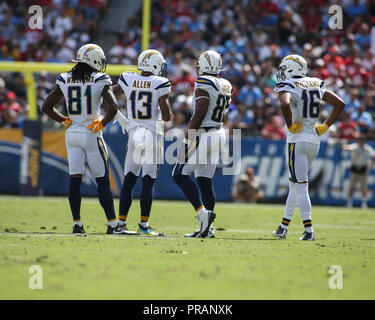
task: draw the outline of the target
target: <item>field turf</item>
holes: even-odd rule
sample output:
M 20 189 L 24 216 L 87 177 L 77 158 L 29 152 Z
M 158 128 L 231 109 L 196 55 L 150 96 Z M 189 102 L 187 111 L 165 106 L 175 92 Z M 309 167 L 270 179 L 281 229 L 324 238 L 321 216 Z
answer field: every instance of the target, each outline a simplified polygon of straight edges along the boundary
M 375 299 L 375 209 L 368 210 L 313 206 L 312 218 L 317 237 L 316 242 L 302 242 L 298 240 L 303 230 L 298 209 L 289 228 L 288 239 L 279 241 L 270 234 L 279 223 L 283 212 L 283 205 L 254 205 L 217 203 L 216 239 L 185 239 L 182 234 L 195 230 L 196 226 L 193 212 L 187 202 L 155 201 L 150 222 L 155 231 L 164 232 L 165 237 L 151 238 L 136 236 L 105 236 L 106 220 L 97 199 L 83 199 L 82 204 L 82 217 L 88 236 L 78 237 L 71 234 L 72 222 L 67 198 L 28 198 L 1 196 L 0 204 L 0 299 L 7 299 L 333 299 Z M 43 290 L 29 290 L 29 268 L 34 264 L 43 268 Z M 333 265 L 341 266 L 344 276 L 342 290 L 333 290 L 328 287 L 330 275 L 327 270 Z M 135 230 L 139 219 L 139 202 L 136 198 L 128 218 L 129 229 Z

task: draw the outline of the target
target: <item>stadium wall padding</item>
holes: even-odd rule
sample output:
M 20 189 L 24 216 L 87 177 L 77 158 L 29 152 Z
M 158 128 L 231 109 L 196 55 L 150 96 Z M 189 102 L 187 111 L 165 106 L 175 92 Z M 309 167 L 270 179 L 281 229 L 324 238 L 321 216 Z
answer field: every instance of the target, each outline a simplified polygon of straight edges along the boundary
M 285 201 L 288 189 L 288 171 L 285 159 L 285 141 L 280 141 L 260 139 L 242 138 L 241 145 L 241 159 L 234 159 L 241 162 L 241 168 L 239 173 L 235 175 L 222 175 L 222 169 L 219 165 L 214 178 L 214 185 L 218 201 L 231 201 L 231 194 L 235 183 L 248 166 L 254 167 L 256 174 L 260 177 L 265 195 L 265 202 L 281 203 Z M 323 141 L 320 146 L 319 157 L 314 161 L 310 174 L 310 196 L 313 204 L 332 205 L 345 205 L 349 183 L 350 152 L 342 151 L 337 144 L 329 144 Z M 46 195 L 63 196 L 67 194 L 69 180 L 67 158 L 63 131 L 43 132 L 40 180 L 40 194 Z M 20 154 L 22 139 L 22 131 L 18 129 L 0 129 L 0 194 L 19 194 L 20 190 Z M 122 134 L 118 125 L 110 125 L 105 131 L 104 138 L 109 152 L 110 164 L 110 178 L 112 190 L 116 197 L 120 193 L 123 177 L 123 169 L 127 140 L 127 135 Z M 159 174 L 155 189 L 155 198 L 183 200 L 184 196 L 173 180 L 171 174 L 173 166 L 165 163 L 160 166 Z M 84 196 L 97 196 L 96 182 L 91 175 L 88 167 L 86 167 L 81 190 Z M 373 168 L 368 179 L 370 206 L 375 206 L 375 168 Z M 139 197 L 141 189 L 141 179 L 138 179 L 134 193 L 135 197 Z M 360 192 L 356 191 L 353 204 L 359 204 L 360 198 Z M 165 141 L 165 149 L 172 142 Z M 375 148 L 375 143 L 370 144 Z

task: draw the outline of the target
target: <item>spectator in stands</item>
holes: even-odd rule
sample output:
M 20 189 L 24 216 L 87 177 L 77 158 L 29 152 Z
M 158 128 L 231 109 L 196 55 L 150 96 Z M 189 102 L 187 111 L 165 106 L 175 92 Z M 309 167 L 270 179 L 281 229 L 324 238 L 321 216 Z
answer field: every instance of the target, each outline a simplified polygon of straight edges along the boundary
M 261 182 L 259 177 L 255 175 L 254 169 L 251 167 L 247 167 L 245 174 L 241 175 L 238 181 L 234 187 L 234 191 L 232 195 L 232 199 L 237 202 L 241 202 L 252 203 L 259 202 L 263 201 L 264 197 L 264 193 L 261 186 Z
M 358 131 L 358 126 L 356 122 L 351 119 L 351 113 L 348 111 L 344 111 L 343 114 L 343 119 L 338 125 L 338 130 L 335 136 L 336 137 L 340 139 L 353 140 L 359 138 L 360 134 Z
M 311 76 L 322 78 L 328 87 L 332 88 L 342 96 L 347 104 L 346 110 L 352 111 L 353 121 L 368 138 L 375 138 L 373 124 L 374 103 L 368 96 L 375 97 L 375 29 L 374 6 L 372 2 L 350 0 L 341 2 L 345 15 L 345 27 L 340 33 L 328 31 L 327 3 L 314 0 L 312 5 L 301 0 L 279 2 L 272 0 L 250 1 L 234 0 L 192 1 L 172 0 L 152 1 L 151 40 L 150 47 L 161 50 L 168 61 L 170 80 L 174 83 L 172 100 L 175 113 L 181 111 L 189 118 L 192 100 L 190 93 L 180 88 L 188 84 L 180 80 L 189 78 L 188 83 L 196 78 L 196 58 L 203 49 L 215 48 L 222 56 L 224 69 L 222 75 L 230 80 L 234 89 L 232 109 L 245 104 L 248 115 L 253 114 L 252 129 L 245 132 L 259 137 L 265 129 L 265 120 L 270 119 L 269 109 L 278 110 L 279 102 L 274 93 L 276 67 L 282 57 L 292 52 L 304 55 L 307 59 Z M 34 61 L 65 62 L 70 60 L 79 46 L 95 39 L 99 22 L 108 4 L 105 0 L 79 0 L 73 1 L 46 1 L 43 7 L 44 17 L 44 30 L 27 30 L 27 2 L 3 1 L 0 5 L 0 61 Z M 141 12 L 128 19 L 126 29 L 118 31 L 118 40 L 108 54 L 108 59 L 111 63 L 136 64 L 138 54 L 141 49 Z M 26 105 L 25 83 L 22 78 L 10 73 L 2 73 L 6 89 L 16 93 L 18 103 L 25 109 Z M 233 128 L 232 117 L 228 116 L 226 125 Z M 348 135 L 338 128 L 337 137 Z M 356 111 L 361 105 L 365 105 L 365 110 Z
M 235 129 L 240 129 L 242 130 L 242 134 L 246 135 L 251 133 L 253 127 L 254 117 L 253 111 L 249 108 L 247 108 L 245 104 L 240 102 L 236 105 L 237 108 L 231 112 L 229 114 L 229 119 L 232 124 L 232 128 Z
M 174 92 L 178 94 L 182 93 L 183 94 L 187 96 L 191 95 L 193 92 L 195 79 L 191 74 L 190 76 L 189 71 L 188 69 L 184 69 L 181 76 L 175 79 L 173 83 Z
M 373 123 L 372 119 L 372 115 L 367 111 L 366 110 L 364 105 L 362 105 L 357 109 L 359 110 L 354 111 L 352 115 L 352 119 L 357 123 L 359 127 L 359 131 L 365 135 L 367 135 L 368 131 L 372 128 Z
M 277 140 L 285 139 L 286 135 L 283 129 L 282 120 L 280 116 L 276 115 L 273 115 L 271 119 L 269 124 L 266 125 L 262 131 L 263 138 L 264 137 L 268 139 Z
M 22 106 L 17 102 L 16 101 L 16 95 L 14 92 L 10 91 L 7 94 L 6 98 L 6 102 L 3 102 L 0 106 L 1 127 L 19 127 L 21 118 L 20 117 L 22 114 Z

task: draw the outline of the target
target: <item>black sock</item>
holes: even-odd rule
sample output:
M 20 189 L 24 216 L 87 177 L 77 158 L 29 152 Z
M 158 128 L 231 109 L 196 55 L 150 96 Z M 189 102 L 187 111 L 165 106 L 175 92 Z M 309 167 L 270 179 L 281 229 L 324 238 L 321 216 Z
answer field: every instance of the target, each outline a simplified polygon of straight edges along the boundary
M 287 218 L 283 217 L 281 224 L 285 227 L 287 228 L 289 225 L 291 220 Z
M 73 221 L 77 221 L 80 220 L 80 213 L 81 199 L 80 186 L 82 179 L 82 177 L 70 177 L 70 181 L 68 195 L 71 210 L 73 218 Z
M 173 176 L 173 177 L 176 183 L 179 185 L 186 197 L 191 203 L 196 211 L 201 207 L 203 206 L 203 204 L 200 198 L 199 192 L 198 188 L 196 184 L 193 180 L 191 180 L 189 176 L 180 174 L 177 174 Z
M 129 210 L 132 203 L 133 195 L 133 190 L 136 183 L 138 177 L 131 172 L 129 172 L 124 178 L 122 189 L 120 194 L 119 215 L 119 219 L 126 221 L 127 215 Z
M 201 196 L 202 198 L 203 204 L 207 210 L 213 211 L 215 206 L 216 200 L 216 198 L 214 190 L 212 184 L 212 179 L 205 177 L 197 177 L 197 182 L 201 192 Z
M 149 175 L 147 175 L 142 178 L 142 191 L 140 199 L 141 213 L 141 221 L 148 221 L 150 214 L 153 199 L 154 187 L 154 186 L 156 179 L 152 179 Z
M 95 178 L 98 186 L 98 195 L 99 201 L 101 205 L 105 212 L 108 221 L 113 220 L 117 219 L 116 218 L 113 201 L 113 196 L 110 188 L 110 184 L 108 176 L 107 175 L 99 178 Z

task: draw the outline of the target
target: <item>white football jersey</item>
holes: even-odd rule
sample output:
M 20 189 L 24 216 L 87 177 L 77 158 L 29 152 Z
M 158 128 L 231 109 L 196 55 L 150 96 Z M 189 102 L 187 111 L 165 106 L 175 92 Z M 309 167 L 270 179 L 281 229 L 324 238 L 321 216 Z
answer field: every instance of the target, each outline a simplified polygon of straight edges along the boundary
M 275 91 L 278 92 L 286 91 L 292 94 L 291 110 L 292 112 L 292 122 L 300 122 L 304 129 L 298 133 L 292 133 L 288 132 L 287 143 L 292 143 L 302 141 L 318 144 L 320 143 L 320 139 L 315 130 L 315 125 L 320 113 L 320 104 L 326 89 L 324 82 L 318 78 L 304 77 L 299 78 L 291 78 L 276 84 Z
M 227 114 L 229 107 L 231 103 L 231 96 L 233 92 L 232 87 L 229 81 L 223 78 L 218 78 L 214 76 L 204 75 L 197 78 L 195 82 L 194 92 L 193 99 L 193 109 L 195 110 L 195 89 L 201 89 L 205 91 L 209 94 L 209 99 L 210 99 L 208 108 L 207 113 L 201 124 L 201 127 L 215 127 L 219 125 L 222 126 Z
M 167 78 L 159 76 L 151 75 L 146 77 L 136 73 L 130 72 L 124 72 L 120 77 L 118 83 L 124 92 L 127 100 L 127 113 L 129 120 L 129 130 L 135 127 L 140 126 L 147 128 L 159 134 L 163 134 L 164 130 L 160 107 L 159 106 L 159 98 L 165 95 L 169 95 L 171 91 L 171 83 Z
M 106 73 L 94 72 L 91 74 L 91 78 L 89 82 L 82 83 L 80 82 L 73 82 L 71 72 L 60 74 L 57 78 L 56 83 L 60 88 L 64 95 L 68 114 L 72 122 L 71 126 L 66 130 L 70 132 L 91 132 L 91 130 L 86 127 L 99 117 L 100 107 L 102 103 L 102 94 L 103 88 L 107 85 L 112 85 L 112 82 L 110 78 Z

